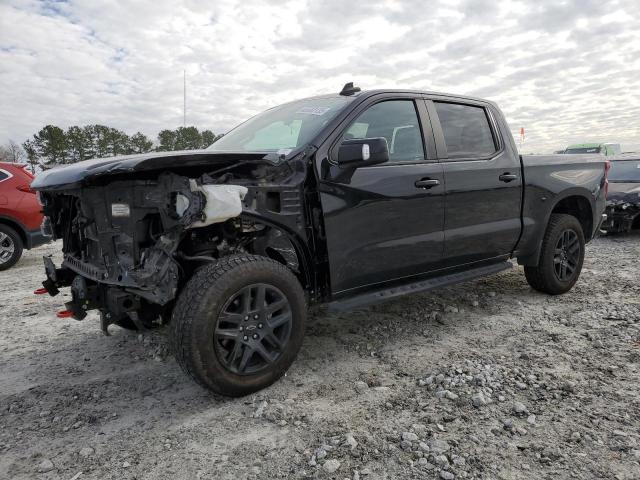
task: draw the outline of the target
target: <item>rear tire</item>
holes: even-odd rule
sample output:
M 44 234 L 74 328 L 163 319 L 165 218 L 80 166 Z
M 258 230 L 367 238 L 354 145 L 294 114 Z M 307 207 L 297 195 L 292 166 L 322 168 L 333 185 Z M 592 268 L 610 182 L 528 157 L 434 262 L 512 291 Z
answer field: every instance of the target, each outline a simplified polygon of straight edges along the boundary
M 553 295 L 563 294 L 570 290 L 578 280 L 583 265 L 585 250 L 585 240 L 581 224 L 575 217 L 565 214 L 552 214 L 543 239 L 541 252 L 537 266 L 524 266 L 525 276 L 530 286 L 536 290 Z
M 6 225 L 0 224 L 0 271 L 6 270 L 10 268 L 18 262 L 22 255 L 24 246 L 20 235 L 12 228 Z
M 307 312 L 304 292 L 295 275 L 283 265 L 269 258 L 251 255 L 237 255 L 223 258 L 198 270 L 185 286 L 177 301 L 171 322 L 171 344 L 177 360 L 182 369 L 201 385 L 219 394 L 235 397 L 247 395 L 269 386 L 281 377 L 295 360 L 303 339 Z

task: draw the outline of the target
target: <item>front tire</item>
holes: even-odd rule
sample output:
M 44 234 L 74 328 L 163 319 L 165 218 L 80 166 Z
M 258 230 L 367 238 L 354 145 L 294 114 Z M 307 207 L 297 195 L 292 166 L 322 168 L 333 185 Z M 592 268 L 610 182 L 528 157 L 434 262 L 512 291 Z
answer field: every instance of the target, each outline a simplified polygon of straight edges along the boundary
M 294 274 L 283 265 L 269 258 L 251 255 L 237 255 L 223 258 L 198 270 L 185 286 L 174 309 L 172 320 L 172 347 L 180 367 L 203 386 L 217 393 L 233 397 L 244 396 L 269 386 L 281 377 L 295 360 L 303 340 L 307 311 L 303 289 Z
M 552 214 L 543 239 L 542 248 L 537 266 L 524 266 L 525 276 L 530 286 L 536 290 L 553 295 L 563 294 L 570 290 L 578 280 L 583 264 L 585 252 L 585 240 L 581 224 L 575 217 L 565 214 Z
M 0 271 L 6 270 L 10 268 L 18 262 L 22 255 L 24 246 L 20 235 L 12 228 L 6 225 L 0 224 Z

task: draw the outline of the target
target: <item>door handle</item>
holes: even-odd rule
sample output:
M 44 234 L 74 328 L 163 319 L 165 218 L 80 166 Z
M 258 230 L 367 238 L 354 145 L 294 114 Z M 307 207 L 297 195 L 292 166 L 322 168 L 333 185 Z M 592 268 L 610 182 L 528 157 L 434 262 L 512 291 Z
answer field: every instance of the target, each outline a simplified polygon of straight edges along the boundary
M 517 175 L 513 174 L 507 172 L 499 176 L 499 180 L 506 183 L 516 180 L 518 177 Z
M 414 185 L 418 188 L 429 189 L 433 187 L 437 186 L 440 184 L 439 180 L 435 179 L 426 178 L 416 181 Z

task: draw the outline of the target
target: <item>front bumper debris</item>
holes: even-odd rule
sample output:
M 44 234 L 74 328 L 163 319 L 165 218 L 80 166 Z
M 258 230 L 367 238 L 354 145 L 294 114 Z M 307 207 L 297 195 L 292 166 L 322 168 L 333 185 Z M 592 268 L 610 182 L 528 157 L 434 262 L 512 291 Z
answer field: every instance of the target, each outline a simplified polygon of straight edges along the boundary
M 601 226 L 601 230 L 607 233 L 623 233 L 631 231 L 637 224 L 640 218 L 640 203 L 634 204 L 626 202 L 624 203 L 609 204 L 606 209 L 606 219 Z
M 52 296 L 56 296 L 61 288 L 70 287 L 71 300 L 65 303 L 64 317 L 72 317 L 77 320 L 85 319 L 88 310 L 97 309 L 109 312 L 109 318 L 117 318 L 124 315 L 131 317 L 141 306 L 140 297 L 122 288 L 95 282 L 79 274 L 68 268 L 57 268 L 50 257 L 43 257 L 45 269 L 46 279 L 42 284 L 44 289 L 38 289 L 33 293 L 37 294 L 48 293 Z M 113 322 L 106 321 L 106 326 Z M 136 319 L 132 319 L 136 324 Z

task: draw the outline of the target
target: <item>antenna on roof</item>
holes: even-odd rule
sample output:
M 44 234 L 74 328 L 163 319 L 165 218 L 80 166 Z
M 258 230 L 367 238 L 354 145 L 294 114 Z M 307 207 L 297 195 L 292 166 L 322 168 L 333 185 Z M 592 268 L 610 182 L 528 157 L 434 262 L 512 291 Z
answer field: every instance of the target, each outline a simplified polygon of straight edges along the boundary
M 362 90 L 358 87 L 354 87 L 354 86 L 353 82 L 349 82 L 344 85 L 340 94 L 341 95 L 345 96 L 349 96 L 361 91 Z

